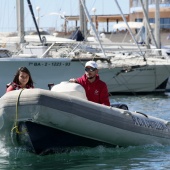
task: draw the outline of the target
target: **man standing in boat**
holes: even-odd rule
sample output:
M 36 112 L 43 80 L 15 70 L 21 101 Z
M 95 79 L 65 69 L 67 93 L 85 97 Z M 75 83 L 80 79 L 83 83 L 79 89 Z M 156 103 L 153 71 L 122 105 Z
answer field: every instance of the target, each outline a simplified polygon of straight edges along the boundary
M 78 83 L 83 86 L 86 92 L 87 99 L 90 101 L 101 104 L 105 105 L 110 106 L 109 97 L 109 95 L 106 83 L 100 80 L 98 73 L 98 67 L 95 61 L 88 61 L 85 65 L 85 74 L 81 77 L 74 79 L 76 78 L 72 78 L 68 81 L 71 82 Z

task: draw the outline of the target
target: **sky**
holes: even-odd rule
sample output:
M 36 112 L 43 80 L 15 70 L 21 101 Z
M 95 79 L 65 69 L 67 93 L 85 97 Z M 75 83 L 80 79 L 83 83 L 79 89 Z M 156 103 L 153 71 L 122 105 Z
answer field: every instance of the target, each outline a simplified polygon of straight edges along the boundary
M 63 23 L 64 25 L 64 20 L 59 17 L 59 15 L 50 15 L 50 13 L 59 13 L 62 15 L 79 15 L 79 0 L 31 0 L 33 10 L 36 18 L 39 16 L 39 27 L 44 29 L 45 30 L 50 27 L 54 27 L 56 30 L 61 31 L 61 27 Z M 0 17 L 1 15 L 0 24 L 0 32 L 13 32 L 17 31 L 16 16 L 16 0 L 0 0 Z M 115 0 L 86 0 L 86 5 L 90 15 L 94 15 L 94 12 L 92 10 L 94 7 L 96 10 L 95 14 L 98 15 L 104 15 L 108 14 L 111 15 L 116 14 L 120 14 L 120 12 L 118 8 L 115 3 Z M 24 11 L 25 30 L 30 30 L 35 29 L 35 28 L 27 2 L 27 0 L 24 0 L 24 7 L 25 13 Z M 129 0 L 117 0 L 124 14 L 128 14 L 129 12 Z M 70 28 L 75 27 L 75 22 L 70 22 L 69 20 L 69 26 Z M 103 23 L 99 25 L 99 29 L 101 29 L 106 26 L 106 23 Z

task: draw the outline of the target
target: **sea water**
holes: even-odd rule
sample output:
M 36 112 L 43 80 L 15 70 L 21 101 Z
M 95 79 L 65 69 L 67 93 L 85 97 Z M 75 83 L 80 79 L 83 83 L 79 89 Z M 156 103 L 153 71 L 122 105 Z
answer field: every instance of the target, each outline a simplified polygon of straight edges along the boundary
M 132 146 L 125 148 L 106 148 L 102 146 L 99 146 L 95 148 L 79 148 L 71 150 L 69 153 L 55 154 L 43 156 L 33 154 L 28 152 L 23 149 L 12 146 L 6 149 L 4 142 L 2 138 L 0 138 L 0 170 L 22 170 L 20 169 L 29 170 L 68 170 L 154 170 L 159 170 L 170 169 L 170 146 L 156 145 Z M 165 119 L 170 121 L 170 93 L 167 93 L 163 95 L 123 96 L 114 96 L 110 97 L 110 101 L 116 103 L 123 103 L 128 105 L 129 110 L 142 112 L 148 115 L 154 116 Z

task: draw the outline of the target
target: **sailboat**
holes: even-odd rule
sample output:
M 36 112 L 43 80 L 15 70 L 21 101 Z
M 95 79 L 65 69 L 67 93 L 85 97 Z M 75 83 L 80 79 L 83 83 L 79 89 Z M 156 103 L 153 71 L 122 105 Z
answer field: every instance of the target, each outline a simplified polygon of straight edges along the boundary
M 134 56 L 129 58 L 128 56 L 123 55 L 123 53 L 119 54 L 115 54 L 111 56 L 102 56 L 90 54 L 81 54 L 74 53 L 73 57 L 69 52 L 69 55 L 55 56 L 56 53 L 50 56 L 49 53 L 54 44 L 54 42 L 51 46 L 47 46 L 41 45 L 35 46 L 30 50 L 29 46 L 26 46 L 23 54 L 19 55 L 14 55 L 0 58 L 0 79 L 1 77 L 0 96 L 1 96 L 5 93 L 6 89 L 6 84 L 12 81 L 14 75 L 16 71 L 19 67 L 23 66 L 27 67 L 30 71 L 32 75 L 36 87 L 44 89 L 49 89 L 49 84 L 57 84 L 63 81 L 67 81 L 73 77 L 80 77 L 84 72 L 84 66 L 87 61 L 92 60 L 96 61 L 99 67 L 99 74 L 101 79 L 106 82 L 108 87 L 109 93 L 123 94 L 128 93 L 144 93 L 165 92 L 165 89 L 169 75 L 170 71 L 170 62 L 159 58 L 148 58 L 147 60 L 142 57 Z M 17 0 L 21 3 L 23 3 L 23 0 Z M 86 9 L 86 13 L 88 12 Z

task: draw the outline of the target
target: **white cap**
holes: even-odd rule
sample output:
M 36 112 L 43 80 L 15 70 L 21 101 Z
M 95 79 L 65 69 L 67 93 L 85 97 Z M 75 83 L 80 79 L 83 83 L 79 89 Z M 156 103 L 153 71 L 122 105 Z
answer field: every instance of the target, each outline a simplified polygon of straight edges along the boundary
M 98 66 L 97 65 L 95 61 L 88 61 L 85 65 L 85 67 L 89 66 L 93 68 L 96 68 L 96 70 Z

